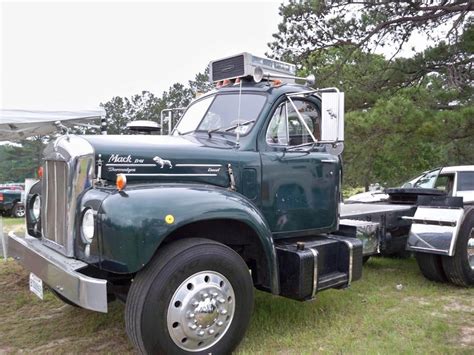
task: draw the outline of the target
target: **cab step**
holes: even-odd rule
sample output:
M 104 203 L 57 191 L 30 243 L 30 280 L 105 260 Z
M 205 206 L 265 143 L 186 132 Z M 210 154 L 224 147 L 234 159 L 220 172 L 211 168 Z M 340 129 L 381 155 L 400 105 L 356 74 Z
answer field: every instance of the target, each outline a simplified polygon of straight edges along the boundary
M 280 294 L 285 297 L 300 300 L 308 300 L 313 299 L 318 291 L 330 288 L 341 288 L 348 287 L 352 281 L 360 278 L 362 273 L 362 242 L 355 238 L 332 234 L 328 235 L 281 240 L 275 241 L 279 265 L 280 287 Z

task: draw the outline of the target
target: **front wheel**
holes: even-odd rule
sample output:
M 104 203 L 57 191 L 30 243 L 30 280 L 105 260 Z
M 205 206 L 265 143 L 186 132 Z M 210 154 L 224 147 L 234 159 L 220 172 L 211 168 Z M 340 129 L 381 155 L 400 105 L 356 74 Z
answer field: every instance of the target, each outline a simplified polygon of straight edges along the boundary
M 207 239 L 186 239 L 177 241 L 162 248 L 145 269 L 138 273 L 133 282 L 127 298 L 125 315 L 127 333 L 137 349 L 142 353 L 159 354 L 213 353 L 218 354 L 230 353 L 243 338 L 250 319 L 253 306 L 253 286 L 247 265 L 236 252 L 222 244 Z

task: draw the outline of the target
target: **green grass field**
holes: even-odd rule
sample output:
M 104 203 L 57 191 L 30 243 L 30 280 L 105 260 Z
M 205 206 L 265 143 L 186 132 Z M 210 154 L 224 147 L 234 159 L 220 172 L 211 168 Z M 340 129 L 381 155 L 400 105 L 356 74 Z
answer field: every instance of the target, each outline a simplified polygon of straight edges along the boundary
M 463 289 L 448 285 L 432 283 L 422 277 L 414 260 L 372 258 L 364 267 L 363 279 L 345 290 L 331 290 L 319 293 L 315 301 L 304 303 L 293 301 L 256 291 L 254 314 L 247 335 L 237 350 L 240 354 L 261 353 L 299 354 L 326 353 L 367 353 L 371 354 L 394 353 L 459 353 L 472 354 L 474 350 L 474 289 Z M 100 314 L 65 305 L 47 291 L 43 302 L 28 291 L 28 275 L 15 261 L 9 260 L 0 264 L 0 353 L 21 351 L 47 353 L 85 352 L 114 353 L 131 353 L 133 350 L 125 334 L 123 317 L 124 305 L 119 302 L 111 303 L 109 314 Z M 4 226 L 11 228 L 18 223 L 8 222 Z

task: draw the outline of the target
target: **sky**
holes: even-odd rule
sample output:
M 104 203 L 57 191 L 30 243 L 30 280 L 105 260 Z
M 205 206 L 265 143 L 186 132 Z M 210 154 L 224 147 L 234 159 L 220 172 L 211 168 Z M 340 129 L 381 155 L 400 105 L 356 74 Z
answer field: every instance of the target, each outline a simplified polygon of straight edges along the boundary
M 114 96 L 130 96 L 148 90 L 159 96 L 175 82 L 188 83 L 197 73 L 203 71 L 211 60 L 246 51 L 258 55 L 264 55 L 280 20 L 278 13 L 279 1 L 212 1 L 135 2 L 98 1 L 26 2 L 0 0 L 1 37 L 0 48 L 0 109 L 54 110 L 77 110 L 94 109 Z

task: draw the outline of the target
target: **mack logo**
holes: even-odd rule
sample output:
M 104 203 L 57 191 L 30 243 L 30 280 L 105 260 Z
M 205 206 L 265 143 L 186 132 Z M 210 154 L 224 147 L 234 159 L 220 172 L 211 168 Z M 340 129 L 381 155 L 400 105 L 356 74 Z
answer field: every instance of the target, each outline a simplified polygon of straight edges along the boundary
M 118 154 L 113 154 L 109 157 L 108 162 L 109 163 L 132 163 L 132 159 L 131 155 L 125 156 L 121 156 Z
M 169 160 L 165 160 L 158 156 L 155 156 L 153 159 L 154 162 L 162 168 L 166 167 L 164 166 L 169 166 L 170 170 L 173 167 L 171 161 Z

